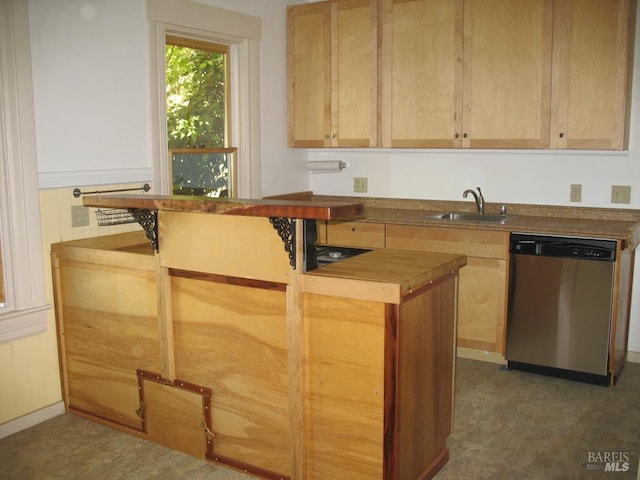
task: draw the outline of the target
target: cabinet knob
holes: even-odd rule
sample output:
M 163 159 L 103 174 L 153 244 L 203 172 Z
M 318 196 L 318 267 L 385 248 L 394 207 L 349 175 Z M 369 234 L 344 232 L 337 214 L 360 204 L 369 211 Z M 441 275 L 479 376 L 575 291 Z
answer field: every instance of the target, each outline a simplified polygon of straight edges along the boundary
M 463 136 L 463 138 L 467 138 L 467 133 L 464 133 Z
M 356 231 L 356 227 L 352 227 L 351 231 L 354 232 Z
M 454 138 L 457 138 L 455 139 L 459 138 L 459 134 L 457 133 L 455 133 Z
M 565 133 L 560 133 L 559 136 L 561 138 L 563 138 L 564 134 Z
M 324 139 L 329 139 L 330 138 L 329 134 L 325 134 L 324 137 Z

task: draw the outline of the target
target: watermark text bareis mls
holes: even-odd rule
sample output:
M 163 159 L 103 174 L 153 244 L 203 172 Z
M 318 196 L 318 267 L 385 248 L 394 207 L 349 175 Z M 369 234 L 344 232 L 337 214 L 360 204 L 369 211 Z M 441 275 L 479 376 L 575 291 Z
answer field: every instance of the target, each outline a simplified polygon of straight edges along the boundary
M 632 455 L 632 452 L 624 451 L 607 451 L 603 452 L 593 451 L 589 451 L 587 454 L 587 462 L 586 466 L 588 470 L 602 470 L 606 472 L 626 472 L 630 470 L 630 464 Z

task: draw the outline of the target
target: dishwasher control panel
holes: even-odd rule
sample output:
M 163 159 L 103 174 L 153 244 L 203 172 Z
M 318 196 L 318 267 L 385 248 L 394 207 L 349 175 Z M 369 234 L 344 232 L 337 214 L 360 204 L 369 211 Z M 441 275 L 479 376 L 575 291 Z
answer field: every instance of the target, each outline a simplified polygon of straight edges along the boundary
M 547 236 L 528 234 L 511 234 L 510 253 L 515 254 L 522 254 L 557 257 L 586 259 L 610 261 L 615 261 L 617 244 L 616 240 L 602 239 L 578 238 Z

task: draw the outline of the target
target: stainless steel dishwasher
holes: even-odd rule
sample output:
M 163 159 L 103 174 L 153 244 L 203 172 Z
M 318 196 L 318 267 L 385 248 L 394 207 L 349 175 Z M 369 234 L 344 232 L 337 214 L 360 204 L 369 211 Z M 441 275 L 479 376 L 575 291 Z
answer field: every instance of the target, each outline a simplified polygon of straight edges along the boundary
M 528 371 L 608 386 L 610 380 L 608 369 L 616 244 L 614 240 L 557 237 L 512 233 L 510 244 L 510 268 L 506 355 L 508 368 Z

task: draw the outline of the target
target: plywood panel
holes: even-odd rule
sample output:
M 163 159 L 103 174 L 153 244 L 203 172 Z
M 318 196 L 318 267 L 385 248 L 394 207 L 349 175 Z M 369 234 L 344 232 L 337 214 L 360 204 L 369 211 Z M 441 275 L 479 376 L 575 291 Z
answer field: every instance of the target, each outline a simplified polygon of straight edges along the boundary
M 377 0 L 343 0 L 332 4 L 336 11 L 333 15 L 333 45 L 332 58 L 335 65 L 332 70 L 332 98 L 333 110 L 332 133 L 337 133 L 337 143 L 333 146 L 344 147 L 372 147 L 377 145 Z
M 400 306 L 400 319 L 398 323 L 398 410 L 397 478 L 402 479 L 424 478 L 423 475 L 435 458 L 446 457 L 447 438 L 451 432 L 451 424 L 453 412 L 453 385 L 455 350 L 456 307 L 456 278 L 452 277 L 447 281 L 438 284 L 423 294 L 412 298 Z
M 552 148 L 607 149 L 620 149 L 627 148 L 628 139 L 629 89 L 628 79 L 631 73 L 632 50 L 629 38 L 629 28 L 633 29 L 633 8 L 628 0 L 583 0 L 579 1 L 561 0 L 554 3 L 554 49 L 552 141 Z
M 464 7 L 465 36 L 464 55 L 463 130 L 467 137 L 463 142 L 463 147 L 480 148 L 549 148 L 549 132 L 551 78 L 552 0 L 465 0 Z
M 384 331 L 385 307 L 383 303 L 340 298 L 311 294 L 304 294 L 304 305 L 306 334 L 305 351 L 305 431 L 307 478 L 338 479 L 359 479 L 382 478 L 384 391 Z
M 270 223 L 268 218 L 165 211 L 159 211 L 160 234 L 160 258 L 162 266 L 187 270 L 286 283 L 290 269 L 288 256 L 284 249 L 284 245 L 276 230 Z
M 370 248 L 384 248 L 385 244 L 385 225 L 371 223 L 351 221 L 329 221 L 326 225 L 326 236 L 328 245 L 347 246 Z
M 382 90 L 381 103 L 382 141 L 384 147 L 431 147 L 452 148 L 461 146 L 462 74 L 461 60 L 462 54 L 462 0 L 384 0 L 382 22 Z
M 215 435 L 214 454 L 229 458 L 288 476 L 290 470 L 290 439 L 289 435 L 286 309 L 286 295 L 284 291 L 232 285 L 188 278 L 172 277 L 172 300 L 176 371 L 176 377 L 212 388 L 212 418 Z
M 205 428 L 207 421 L 204 401 L 208 402 L 208 390 L 202 394 L 162 382 L 145 380 L 144 372 L 139 372 L 141 376 L 145 413 L 145 423 L 148 440 L 199 458 L 205 459 L 207 451 L 207 436 Z
M 509 232 L 501 231 L 411 226 L 389 224 L 387 228 L 387 248 L 398 248 L 447 253 L 453 253 L 464 254 L 468 256 L 506 259 L 508 255 L 508 248 Z
M 289 7 L 287 19 L 288 37 L 288 133 L 290 146 L 305 147 L 321 147 L 325 145 L 325 138 L 330 132 L 331 87 L 330 66 L 330 2 L 318 2 L 312 4 Z
M 140 423 L 135 411 L 139 406 L 137 388 L 136 367 L 159 371 L 161 363 L 156 301 L 155 272 L 121 267 L 60 260 L 59 265 L 59 282 L 60 294 L 58 310 L 61 339 L 64 345 L 68 398 L 67 405 L 125 425 L 139 428 Z
M 505 260 L 497 260 L 470 258 L 466 267 L 460 270 L 460 290 L 458 336 L 460 345 L 465 347 L 482 349 L 503 353 L 503 340 L 505 333 L 507 273 Z

